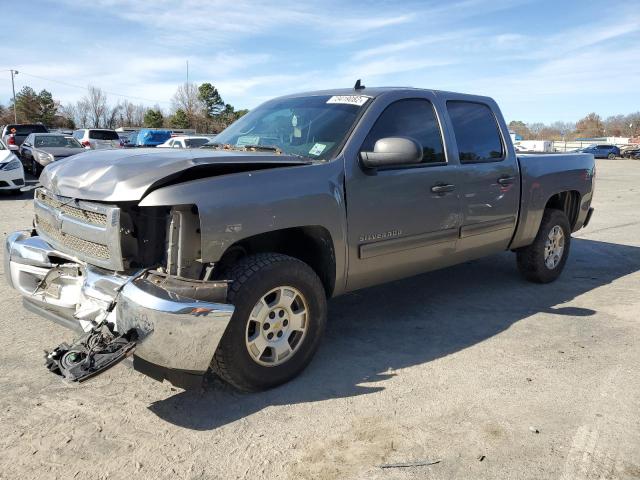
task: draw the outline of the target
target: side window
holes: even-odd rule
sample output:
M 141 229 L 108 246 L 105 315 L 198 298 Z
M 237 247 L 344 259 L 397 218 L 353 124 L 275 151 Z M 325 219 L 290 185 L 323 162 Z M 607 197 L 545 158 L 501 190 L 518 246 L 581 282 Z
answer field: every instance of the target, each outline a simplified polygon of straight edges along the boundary
M 81 130 L 78 130 L 73 132 L 73 137 L 78 140 L 82 139 L 83 137 L 83 133 L 85 133 Z
M 421 145 L 423 150 L 423 156 L 421 164 L 438 163 L 445 162 L 444 150 L 440 128 L 435 113 L 433 105 L 428 100 L 420 99 L 407 99 L 397 101 L 388 106 L 382 113 L 367 136 L 362 147 L 361 151 L 372 151 L 377 140 L 388 137 L 408 137 L 413 139 Z
M 481 163 L 501 161 L 504 157 L 504 150 L 495 117 L 489 106 L 479 103 L 460 101 L 447 101 L 447 108 L 454 130 L 461 163 Z

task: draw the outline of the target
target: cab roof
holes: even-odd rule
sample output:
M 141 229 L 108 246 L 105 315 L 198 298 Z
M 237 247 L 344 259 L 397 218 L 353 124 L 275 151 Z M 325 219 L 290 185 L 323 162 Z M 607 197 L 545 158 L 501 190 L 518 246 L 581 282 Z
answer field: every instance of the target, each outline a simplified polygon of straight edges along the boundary
M 440 90 L 411 87 L 388 86 L 386 87 L 366 87 L 358 89 L 352 88 L 329 89 L 325 90 L 310 91 L 285 95 L 279 98 L 291 98 L 309 96 L 321 96 L 325 95 L 336 96 L 361 95 L 375 98 L 393 92 L 402 92 L 406 93 L 417 92 L 429 92 L 436 95 L 462 97 L 473 99 L 490 99 L 485 96 Z

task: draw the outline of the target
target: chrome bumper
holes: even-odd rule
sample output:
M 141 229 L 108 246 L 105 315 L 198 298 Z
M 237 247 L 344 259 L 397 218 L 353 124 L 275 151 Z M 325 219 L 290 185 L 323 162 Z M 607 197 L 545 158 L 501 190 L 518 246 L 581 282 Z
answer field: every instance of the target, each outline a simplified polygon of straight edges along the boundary
M 29 309 L 73 328 L 76 324 L 86 331 L 104 320 L 113 323 L 116 331 L 123 333 L 135 328 L 140 340 L 135 351 L 136 356 L 151 364 L 164 368 L 200 373 L 207 370 L 220 340 L 226 329 L 234 310 L 232 305 L 200 301 L 180 296 L 159 287 L 147 279 L 144 273 L 128 276 L 91 266 L 55 249 L 41 238 L 23 230 L 8 235 L 5 242 L 4 269 L 7 283 L 22 294 Z

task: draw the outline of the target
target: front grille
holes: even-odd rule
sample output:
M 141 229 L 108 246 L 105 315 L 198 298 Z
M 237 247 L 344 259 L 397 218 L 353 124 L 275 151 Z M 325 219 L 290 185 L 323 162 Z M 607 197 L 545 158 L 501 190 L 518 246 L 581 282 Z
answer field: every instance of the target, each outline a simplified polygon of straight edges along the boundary
M 94 225 L 105 226 L 107 223 L 107 216 L 104 214 L 81 209 L 64 203 L 44 194 L 43 190 L 36 190 L 36 198 L 45 204 L 68 215 L 86 221 L 86 222 Z
M 95 258 L 100 258 L 105 260 L 109 260 L 110 256 L 109 248 L 105 245 L 89 241 L 63 232 L 43 219 L 36 215 L 35 218 L 38 229 L 45 233 L 46 236 L 76 253 L 80 252 Z
M 34 194 L 35 228 L 39 235 L 53 247 L 76 258 L 81 261 L 110 270 L 122 271 L 125 267 L 121 244 L 120 231 L 120 210 L 117 206 L 80 200 L 54 195 L 42 188 L 38 188 Z

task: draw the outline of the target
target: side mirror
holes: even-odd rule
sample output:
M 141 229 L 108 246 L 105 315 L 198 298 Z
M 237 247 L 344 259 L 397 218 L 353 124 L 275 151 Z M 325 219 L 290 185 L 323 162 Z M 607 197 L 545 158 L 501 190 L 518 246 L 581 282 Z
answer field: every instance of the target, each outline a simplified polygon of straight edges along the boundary
M 394 166 L 409 165 L 418 163 L 422 160 L 423 154 L 421 146 L 415 141 L 411 139 L 403 137 L 387 137 L 379 140 L 375 143 L 373 152 L 361 152 L 360 155 L 362 163 L 366 168 L 376 168 L 390 166 Z

